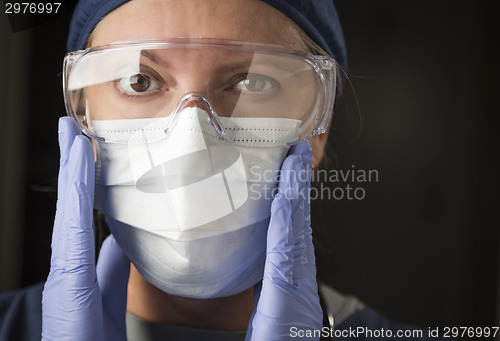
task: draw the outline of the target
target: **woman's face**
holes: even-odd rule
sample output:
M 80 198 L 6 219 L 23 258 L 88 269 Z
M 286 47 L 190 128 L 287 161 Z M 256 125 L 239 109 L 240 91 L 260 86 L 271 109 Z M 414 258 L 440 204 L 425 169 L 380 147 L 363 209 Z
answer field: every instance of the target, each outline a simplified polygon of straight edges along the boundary
M 218 38 L 278 44 L 288 48 L 306 50 L 305 44 L 301 39 L 294 23 L 286 16 L 279 11 L 259 0 L 133 0 L 119 7 L 104 17 L 96 27 L 91 37 L 91 46 L 97 46 L 123 40 L 168 37 Z M 321 160 L 326 139 L 326 133 L 309 139 L 313 150 L 313 166 Z M 197 89 L 185 89 L 195 93 Z M 193 79 L 198 75 L 193 75 Z

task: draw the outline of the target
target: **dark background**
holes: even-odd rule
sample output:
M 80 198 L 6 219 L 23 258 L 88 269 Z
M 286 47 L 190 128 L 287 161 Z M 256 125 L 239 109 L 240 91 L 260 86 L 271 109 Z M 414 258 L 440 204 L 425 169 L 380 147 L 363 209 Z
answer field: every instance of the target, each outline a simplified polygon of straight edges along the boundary
M 322 203 L 327 209 L 326 224 L 328 235 L 321 235 L 318 261 L 321 277 L 340 291 L 360 297 L 364 302 L 393 319 L 426 327 L 443 326 L 500 326 L 499 269 L 499 185 L 497 173 L 500 165 L 497 136 L 499 130 L 498 83 L 499 43 L 498 0 L 444 0 L 434 1 L 366 0 L 337 0 L 336 5 L 344 28 L 350 65 L 346 70 L 358 99 L 360 110 L 348 81 L 344 86 L 344 98 L 337 106 L 330 138 L 340 169 L 378 170 L 378 182 L 359 184 L 366 192 L 365 200 L 332 200 Z M 44 280 L 48 272 L 51 230 L 55 211 L 55 189 L 58 166 L 57 119 L 65 113 L 62 99 L 61 74 L 69 16 L 68 12 L 30 29 L 13 32 L 3 10 L 0 16 L 0 291 L 10 290 Z

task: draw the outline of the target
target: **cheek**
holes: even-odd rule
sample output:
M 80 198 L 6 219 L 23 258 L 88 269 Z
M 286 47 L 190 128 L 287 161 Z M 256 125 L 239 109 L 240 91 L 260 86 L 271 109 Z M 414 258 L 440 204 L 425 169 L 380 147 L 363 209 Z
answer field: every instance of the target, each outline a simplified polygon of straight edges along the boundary
M 85 89 L 86 93 L 86 102 L 87 110 L 90 116 L 90 120 L 100 120 L 105 119 L 106 116 L 104 112 L 106 107 L 109 105 L 109 101 L 106 102 L 104 93 L 106 93 L 102 91 L 102 85 L 94 85 Z
M 129 117 L 133 117 L 132 113 L 134 108 L 127 104 L 129 103 L 121 98 L 120 98 L 112 82 L 108 82 L 100 84 L 94 85 L 86 88 L 86 103 L 89 115 L 91 120 L 108 120 L 123 119 Z

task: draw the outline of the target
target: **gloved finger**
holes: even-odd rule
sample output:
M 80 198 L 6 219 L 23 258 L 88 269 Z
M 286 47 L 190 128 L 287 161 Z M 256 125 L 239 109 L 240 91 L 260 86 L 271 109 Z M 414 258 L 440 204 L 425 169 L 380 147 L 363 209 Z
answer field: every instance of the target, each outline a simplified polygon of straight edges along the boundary
M 317 272 L 315 260 L 314 247 L 312 240 L 312 230 L 310 224 L 310 218 L 305 217 L 306 211 L 305 207 L 309 206 L 309 199 L 303 199 L 301 203 L 301 210 L 297 211 L 300 213 L 295 214 L 293 223 L 295 228 L 296 224 L 300 224 L 298 220 L 302 218 L 302 233 L 300 237 L 300 242 L 296 242 L 296 248 L 294 252 L 296 261 L 296 267 L 294 273 L 294 282 L 298 289 L 304 291 L 308 291 L 310 295 L 317 294 L 318 289 L 316 279 L 316 272 Z
M 59 118 L 58 134 L 58 138 L 60 150 L 60 169 L 66 168 L 69 157 L 70 151 L 73 144 L 74 140 L 77 135 L 81 135 L 81 132 L 79 128 L 72 118 L 68 116 Z M 65 188 L 67 176 L 67 172 L 59 172 L 58 182 L 64 186 L 58 186 L 58 188 Z
M 74 121 L 70 117 L 66 116 L 59 119 L 58 136 L 60 151 L 60 165 L 58 179 L 58 193 L 57 206 L 53 232 L 52 237 L 52 244 L 51 267 L 57 268 L 64 266 L 65 250 L 66 250 L 65 245 L 62 241 L 67 240 L 67 231 L 63 228 L 64 204 L 66 201 L 65 196 L 65 192 L 67 188 L 68 168 L 68 161 L 72 145 L 76 136 L 82 133 Z M 57 260 L 60 260 L 59 264 Z
M 284 195 L 291 203 L 294 209 L 299 203 L 299 199 L 303 197 L 303 193 L 308 183 L 309 176 L 306 174 L 301 155 L 295 154 L 287 156 L 282 165 L 280 172 L 280 176 L 278 186 L 278 192 Z
M 77 135 L 82 135 L 81 130 L 71 117 L 67 116 L 59 118 L 58 134 L 58 138 L 60 150 L 60 161 L 61 165 L 65 165 L 69 157 L 69 153 L 73 143 L 74 139 Z
M 311 179 L 312 173 L 312 149 L 308 141 L 304 141 L 291 147 L 290 152 L 289 150 L 289 155 L 300 155 L 303 163 L 304 169 L 301 174 L 300 181 L 304 181 L 310 186 Z M 306 206 L 305 216 L 310 219 L 310 205 Z M 307 189 L 310 190 L 310 188 Z
M 271 216 L 268 231 L 266 256 L 261 294 L 256 308 L 255 317 L 252 321 L 252 340 L 260 340 L 262 336 L 272 331 L 272 326 L 261 322 L 287 315 L 288 293 L 294 291 L 293 275 L 294 267 L 294 259 L 293 255 L 294 241 L 293 229 L 291 225 L 292 208 L 290 202 L 282 193 L 278 193 L 273 200 L 271 207 Z
M 312 150 L 308 141 L 305 141 L 293 146 L 289 152 L 291 154 L 300 155 L 303 161 L 304 167 L 303 176 L 301 178 L 302 181 L 307 181 L 304 191 L 303 197 L 306 198 L 304 205 L 304 218 L 305 222 L 304 231 L 304 242 L 305 252 L 308 264 L 307 268 L 309 272 L 308 278 L 315 278 L 316 274 L 316 268 L 314 251 L 314 247 L 312 241 L 311 216 L 311 205 L 310 200 L 311 184 L 310 184 L 312 173 Z
M 309 180 L 301 156 L 297 156 L 301 160 L 297 163 L 284 163 L 282 170 L 285 174 L 289 173 L 293 183 L 293 186 L 297 188 L 297 190 L 294 197 L 290 198 L 292 205 L 291 224 L 293 233 L 294 243 L 292 252 L 293 260 L 293 280 L 295 285 L 298 285 L 297 280 L 308 275 L 308 269 L 303 265 L 307 265 L 306 249 L 305 242 L 305 230 L 307 222 L 306 223 L 305 214 L 306 206 L 308 206 L 309 194 L 308 188 L 309 184 Z M 290 186 L 285 181 L 280 184 L 282 191 L 286 186 Z M 291 158 L 296 156 L 296 155 L 288 157 Z
M 292 146 L 289 152 L 289 155 L 297 155 L 301 157 L 303 169 L 299 170 L 295 170 L 292 172 L 296 174 L 296 179 L 304 186 L 300 189 L 305 191 L 301 197 L 302 198 L 307 198 L 309 205 L 305 205 L 305 217 L 310 221 L 310 200 L 309 202 L 310 194 L 310 185 L 312 173 L 312 150 L 310 145 L 308 141 L 304 141 L 300 143 Z M 283 166 L 282 171 L 283 173 Z
M 96 268 L 98 281 L 102 296 L 103 310 L 107 317 L 111 319 L 111 326 L 117 327 L 114 332 L 119 333 L 126 330 L 125 321 L 125 317 L 127 301 L 127 291 L 130 268 L 130 261 L 123 252 L 112 235 L 110 235 L 105 240 L 102 245 L 99 253 L 99 257 Z
M 307 140 L 303 145 L 301 143 L 301 155 L 308 174 L 310 175 L 308 184 L 307 189 L 307 200 L 304 212 L 306 224 L 305 227 L 305 239 L 306 255 L 309 265 L 310 276 L 307 278 L 315 279 L 317 271 L 316 266 L 314 249 L 311 224 L 311 187 L 312 165 L 312 148 Z M 317 288 L 317 283 L 314 279 L 314 283 Z
M 307 189 L 308 197 L 305 203 L 305 208 L 304 212 L 305 218 L 304 234 L 305 252 L 307 260 L 308 265 L 307 269 L 309 270 L 309 278 L 316 278 L 316 273 L 317 271 L 316 266 L 314 249 L 313 240 L 313 232 L 311 226 L 311 207 L 310 198 L 311 186 L 309 182 Z
M 283 193 L 291 203 L 293 211 L 292 221 L 296 227 L 294 229 L 294 234 L 296 239 L 296 243 L 303 238 L 304 222 L 306 211 L 305 211 L 309 206 L 309 193 L 310 177 L 304 164 L 304 161 L 301 154 L 292 154 L 287 157 L 283 163 L 280 174 L 280 180 L 278 186 L 279 193 Z
M 68 181 L 65 196 L 63 228 L 67 229 L 67 243 L 65 259 L 65 272 L 75 276 L 75 288 L 83 288 L 91 286 L 95 284 L 95 255 L 94 234 L 92 225 L 93 219 L 93 200 L 94 178 L 94 155 L 91 143 L 86 137 L 80 135 L 75 137 L 70 153 L 68 161 Z
M 303 216 L 304 221 L 303 238 L 303 254 L 300 262 L 297 263 L 298 267 L 295 272 L 294 282 L 299 290 L 305 293 L 309 297 L 317 297 L 318 289 L 316 278 L 317 269 L 315 260 L 314 247 L 312 240 L 311 217 L 311 206 L 310 199 L 312 168 L 312 150 L 308 141 L 305 141 L 294 146 L 290 149 L 292 153 L 300 155 L 303 161 L 305 174 L 307 175 L 307 179 L 302 180 L 307 182 L 304 191 L 303 201 L 302 205 L 304 205 Z M 315 300 L 314 305 L 320 304 Z
M 298 280 L 308 276 L 309 272 L 308 265 L 308 259 L 306 253 L 306 246 L 305 237 L 306 231 L 305 208 L 307 200 L 305 197 L 305 189 L 300 195 L 298 199 L 298 204 L 292 214 L 292 226 L 294 235 L 295 243 L 293 251 L 294 261 L 294 267 L 293 276 L 295 285 L 299 285 Z
M 294 230 L 292 224 L 292 211 L 293 213 L 292 201 L 297 202 L 296 198 L 299 184 L 295 176 L 291 174 L 290 170 L 301 169 L 302 162 L 300 157 L 296 155 L 291 155 L 286 158 L 283 164 L 280 179 L 278 186 L 278 193 L 273 200 L 271 207 L 271 215 L 267 237 L 267 246 L 264 279 L 268 278 L 274 281 L 286 283 L 293 283 L 294 257 L 293 251 L 296 243 Z
M 310 277 L 311 271 L 308 261 L 306 242 L 306 232 L 310 227 L 310 173 L 307 172 L 307 166 L 303 163 L 302 154 L 309 160 L 311 151 L 309 144 L 306 142 L 301 144 L 293 151 L 302 153 L 289 155 L 282 166 L 281 171 L 282 179 L 280 179 L 279 188 L 280 193 L 285 193 L 286 197 L 291 201 L 292 210 L 291 223 L 293 234 L 294 243 L 292 252 L 293 262 L 293 268 L 292 272 L 295 285 L 299 284 L 298 279 Z M 312 256 L 314 259 L 314 250 Z
M 311 167 L 312 163 L 312 150 L 310 145 L 308 141 L 304 141 L 299 143 L 292 146 L 289 151 L 288 155 L 300 155 L 303 160 L 304 164 L 307 168 Z M 307 169 L 308 171 L 311 169 Z

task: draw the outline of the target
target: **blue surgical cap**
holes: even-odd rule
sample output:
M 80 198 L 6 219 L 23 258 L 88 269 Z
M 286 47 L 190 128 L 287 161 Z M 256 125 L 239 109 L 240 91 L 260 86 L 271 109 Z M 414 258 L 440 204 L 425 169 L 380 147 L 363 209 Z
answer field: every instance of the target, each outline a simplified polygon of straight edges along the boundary
M 345 43 L 341 26 L 333 0 L 262 0 L 286 15 L 302 28 L 311 38 L 341 65 L 346 65 L 347 61 Z M 101 19 L 110 12 L 130 0 L 80 0 L 74 12 L 70 27 L 67 45 L 68 51 L 84 49 L 87 43 L 88 38 L 94 28 Z

